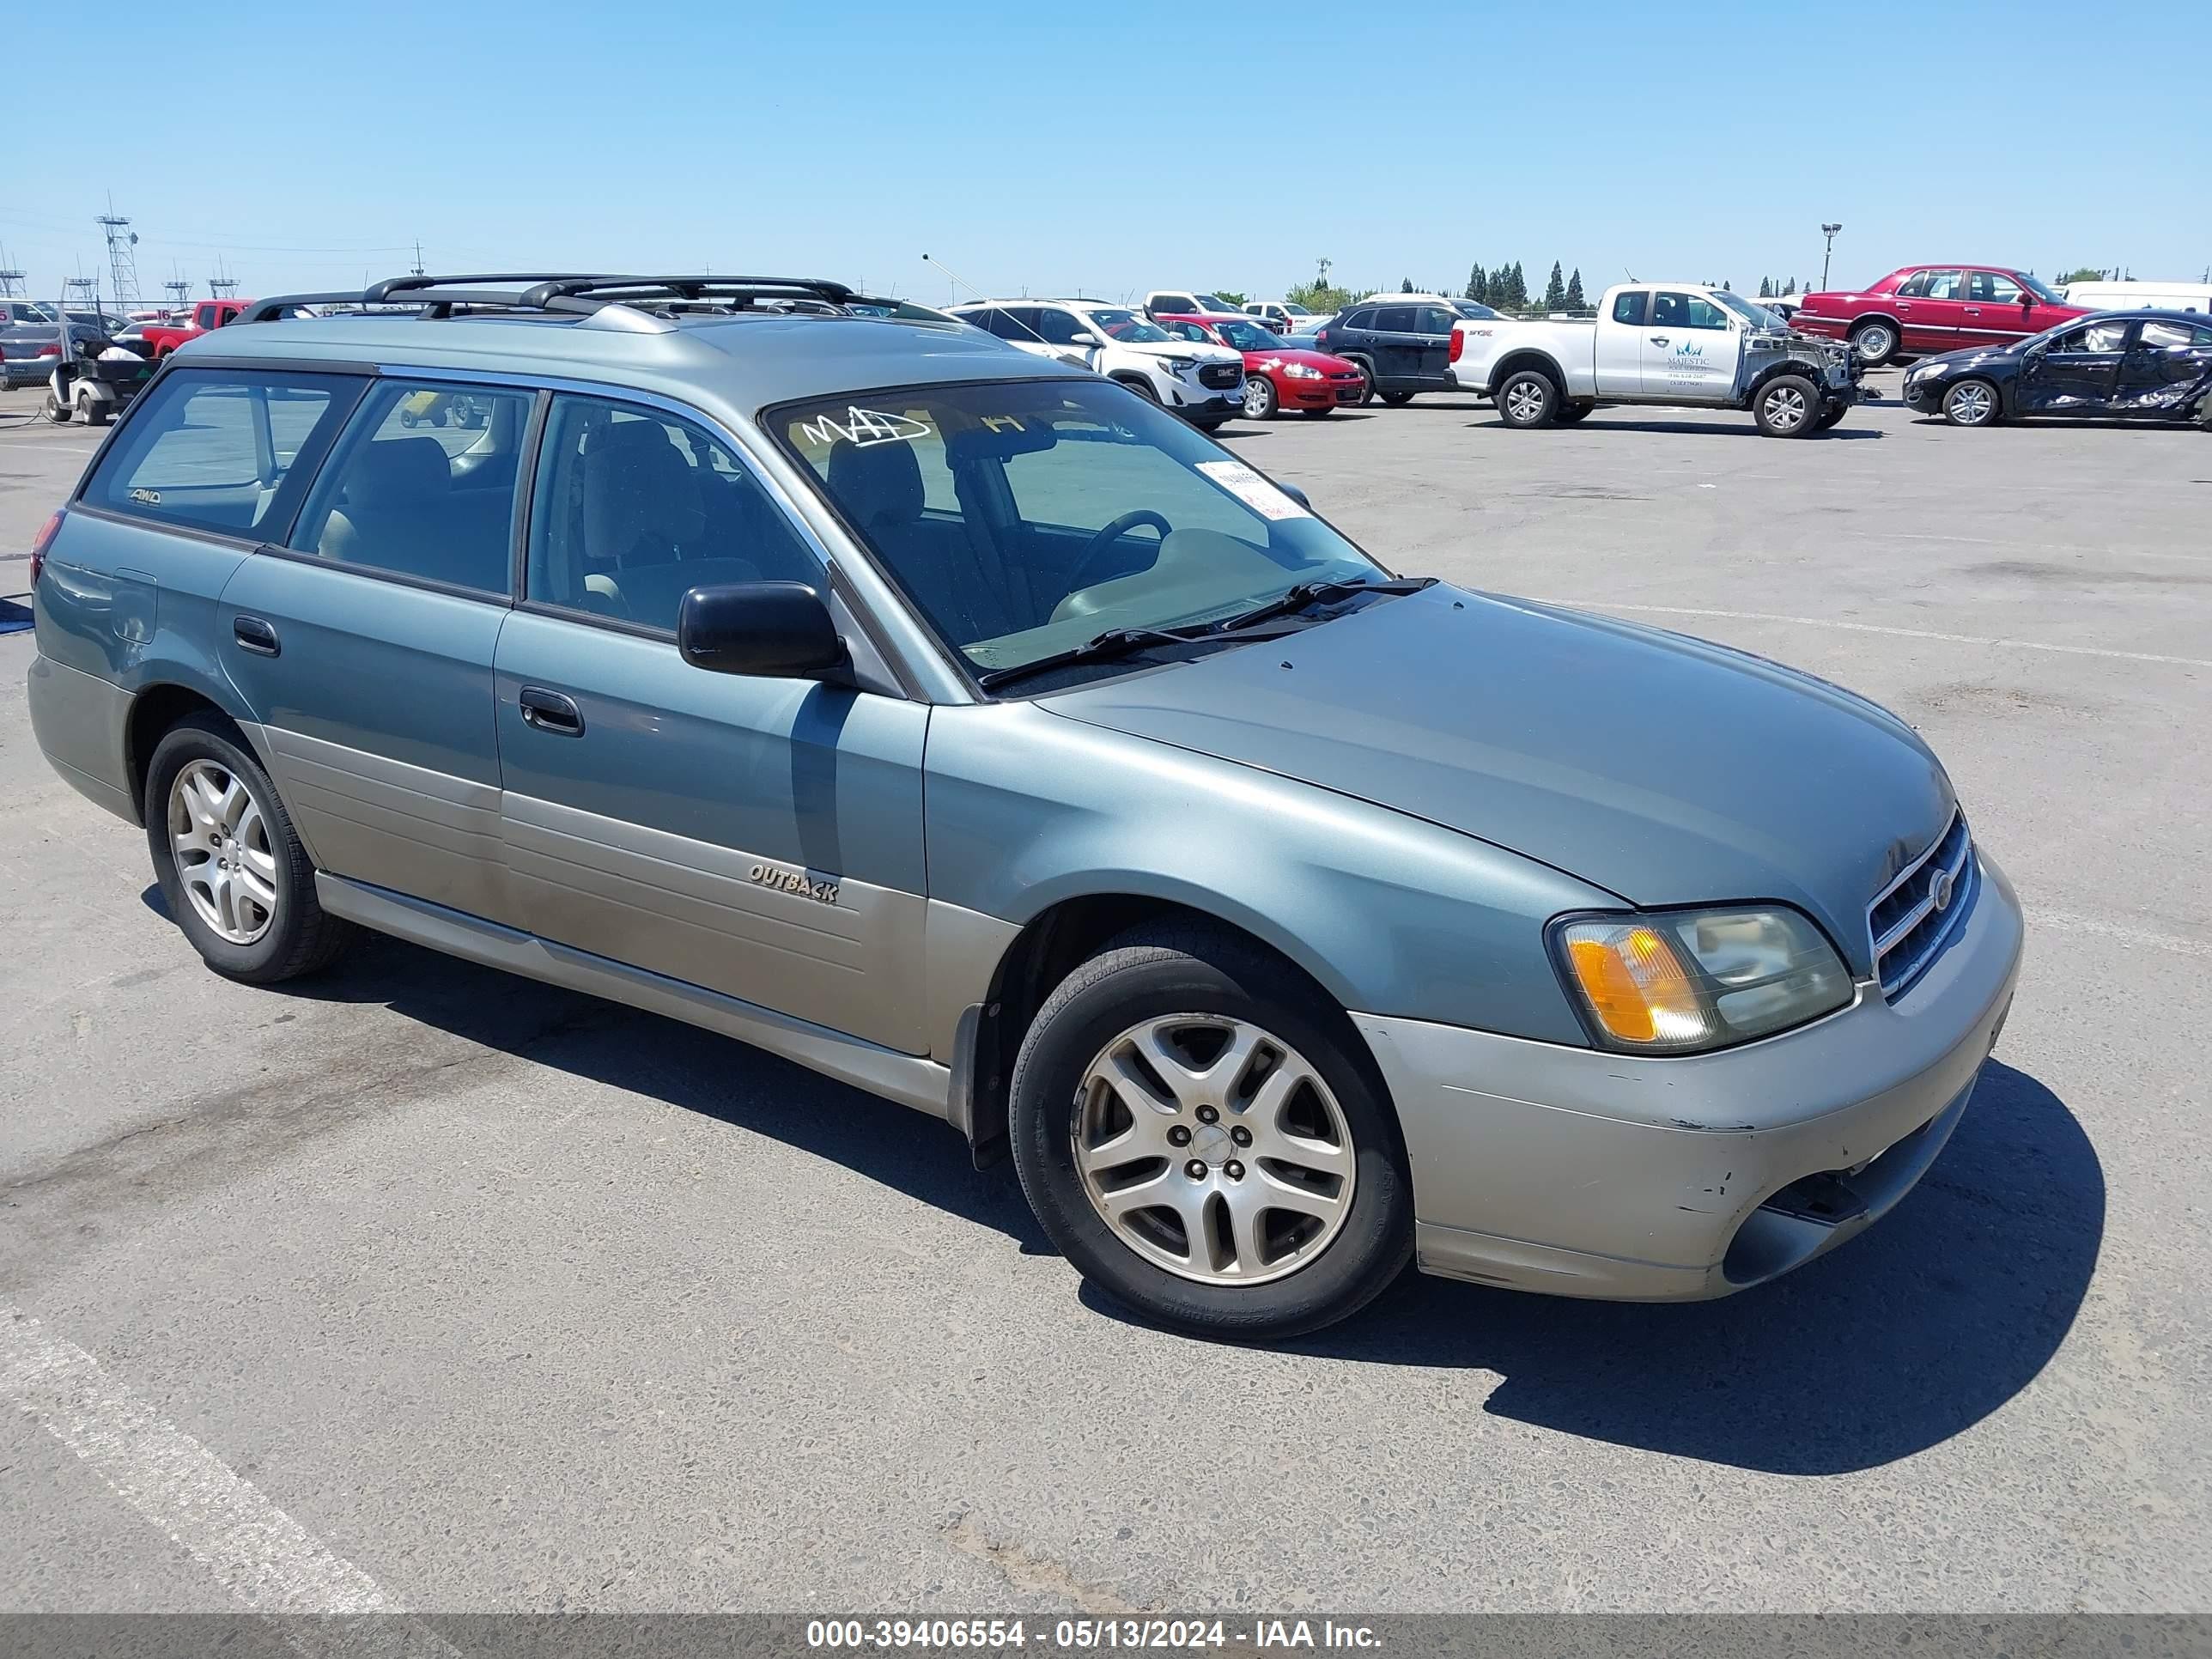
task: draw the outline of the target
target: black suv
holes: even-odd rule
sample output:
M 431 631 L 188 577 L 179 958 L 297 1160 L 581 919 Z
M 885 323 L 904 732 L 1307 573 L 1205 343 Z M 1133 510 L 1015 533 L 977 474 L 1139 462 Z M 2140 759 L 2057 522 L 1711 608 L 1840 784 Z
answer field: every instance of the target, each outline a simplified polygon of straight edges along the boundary
M 1459 392 L 1448 360 L 1454 323 L 1461 317 L 1494 318 L 1498 313 L 1471 301 L 1449 301 L 1407 297 L 1357 301 L 1316 332 L 1316 349 L 1348 359 L 1359 366 L 1367 377 L 1366 394 L 1358 400 L 1364 404 L 1378 393 L 1388 404 L 1403 404 L 1420 392 Z

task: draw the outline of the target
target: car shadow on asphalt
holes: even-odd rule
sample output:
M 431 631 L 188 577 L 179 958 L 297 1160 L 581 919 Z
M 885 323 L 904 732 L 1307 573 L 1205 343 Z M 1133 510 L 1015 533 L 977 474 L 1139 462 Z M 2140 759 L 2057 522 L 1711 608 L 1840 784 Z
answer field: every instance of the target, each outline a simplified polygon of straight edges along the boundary
M 1009 1165 L 976 1171 L 965 1139 L 941 1121 L 830 1079 L 718 1033 L 557 987 L 544 985 L 380 935 L 369 934 L 329 971 L 271 988 L 279 994 L 331 1003 L 378 1005 L 451 1035 L 774 1139 L 841 1165 L 946 1212 L 1005 1234 L 1029 1255 L 1056 1254 L 1022 1197 Z M 167 915 L 157 885 L 141 895 L 149 908 Z
M 2102 1167 L 2078 1121 L 2050 1090 L 2031 1076 L 1992 1059 L 1951 1143 L 1918 1187 L 1877 1225 L 1793 1275 L 1721 1301 L 1659 1305 L 1588 1302 L 1493 1290 L 1409 1273 L 1360 1316 L 1293 1346 L 1304 1352 L 1366 1364 L 1475 1368 L 1503 1376 L 1482 1406 L 1494 1415 L 1593 1439 L 1781 1474 L 1832 1474 L 1876 1467 L 1936 1446 L 2001 1408 L 2041 1372 L 2070 1328 L 2098 1261 L 2106 1205 Z
M 1587 433 L 1614 431 L 1755 438 L 1763 436 L 1747 416 L 1740 423 L 1710 423 L 1669 421 L 1607 419 L 1603 410 L 1571 427 L 1550 429 Z M 1799 441 L 1817 442 L 1837 440 L 1880 440 L 1887 434 L 1881 428 L 1849 424 L 1847 421 L 1823 432 L 1810 434 Z M 1509 429 L 1502 419 L 1466 422 L 1470 429 Z

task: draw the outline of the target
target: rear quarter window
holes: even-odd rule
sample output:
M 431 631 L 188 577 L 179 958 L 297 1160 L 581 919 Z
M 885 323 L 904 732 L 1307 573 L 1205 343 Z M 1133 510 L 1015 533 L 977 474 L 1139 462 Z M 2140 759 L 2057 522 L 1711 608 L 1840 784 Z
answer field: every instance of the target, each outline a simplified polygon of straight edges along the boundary
M 133 410 L 80 497 L 85 504 L 134 518 L 246 538 L 281 537 L 307 479 L 365 383 L 349 375 L 173 369 L 161 378 Z

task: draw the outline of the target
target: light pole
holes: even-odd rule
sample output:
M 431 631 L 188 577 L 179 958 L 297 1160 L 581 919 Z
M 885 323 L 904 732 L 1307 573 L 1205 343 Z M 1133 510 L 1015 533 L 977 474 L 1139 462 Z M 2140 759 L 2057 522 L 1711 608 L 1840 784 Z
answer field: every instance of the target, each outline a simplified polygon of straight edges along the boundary
M 1842 224 L 1824 222 L 1820 228 L 1826 239 L 1826 246 L 1824 249 L 1823 272 L 1821 287 L 1824 291 L 1828 289 L 1830 257 L 1832 253 L 1833 238 L 1843 228 Z

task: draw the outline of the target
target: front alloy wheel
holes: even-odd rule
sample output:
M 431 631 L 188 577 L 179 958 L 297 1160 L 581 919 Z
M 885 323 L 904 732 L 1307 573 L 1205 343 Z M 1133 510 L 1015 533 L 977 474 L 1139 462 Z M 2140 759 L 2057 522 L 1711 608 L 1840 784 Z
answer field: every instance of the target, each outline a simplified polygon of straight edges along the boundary
M 1115 1237 L 1141 1257 L 1182 1278 L 1215 1285 L 1261 1285 L 1295 1272 L 1328 1250 L 1350 1215 L 1357 1177 L 1352 1135 L 1343 1112 L 1318 1071 L 1286 1042 L 1255 1024 L 1224 1016 L 1189 1013 L 1147 1019 L 1113 1037 L 1087 1068 L 1073 1127 L 1074 1153 L 1087 1198 Z
M 1243 392 L 1243 410 L 1246 418 L 1258 420 L 1271 419 L 1276 411 L 1277 398 L 1272 382 L 1266 374 L 1255 373 L 1246 376 Z
M 254 945 L 269 930 L 277 905 L 277 865 L 263 809 L 240 779 L 211 759 L 192 760 L 178 773 L 169 792 L 167 818 L 179 880 L 199 919 L 228 945 Z
M 1761 433 L 1775 437 L 1802 437 L 1813 429 L 1820 401 L 1818 392 L 1810 380 L 1798 375 L 1783 375 L 1768 383 L 1756 396 L 1753 417 Z
M 1969 380 L 1959 382 L 1947 392 L 1942 404 L 1943 416 L 1949 423 L 1961 427 L 1980 427 L 1993 423 L 2000 411 L 1996 388 L 1984 380 Z

